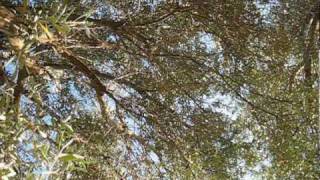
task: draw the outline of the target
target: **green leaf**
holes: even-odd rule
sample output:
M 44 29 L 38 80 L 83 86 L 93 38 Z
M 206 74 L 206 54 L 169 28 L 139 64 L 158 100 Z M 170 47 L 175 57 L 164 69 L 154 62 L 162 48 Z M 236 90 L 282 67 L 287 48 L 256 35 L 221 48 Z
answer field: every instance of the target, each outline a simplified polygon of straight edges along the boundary
M 67 153 L 65 154 L 66 153 L 59 155 L 59 159 L 66 162 L 71 161 L 79 161 L 84 160 L 84 157 L 76 154 L 71 154 Z
M 32 180 L 36 179 L 36 176 L 33 174 L 28 174 L 26 178 L 26 180 Z
M 23 7 L 26 8 L 29 6 L 29 0 L 23 0 Z
M 55 16 L 51 16 L 50 15 L 49 20 L 53 25 L 57 23 L 58 20 Z
M 0 172 L 0 177 L 4 176 L 10 173 L 9 169 L 1 169 Z
M 50 147 L 48 146 L 50 145 L 42 145 L 40 148 L 41 155 L 46 159 L 47 159 L 48 152 Z
M 55 25 L 55 27 L 58 31 L 59 32 L 63 34 L 66 34 L 71 31 L 70 30 L 69 26 L 68 26 L 64 24 L 62 25 Z
M 74 131 L 71 125 L 70 125 L 66 123 L 62 123 L 62 127 L 68 131 L 68 132 L 73 133 Z

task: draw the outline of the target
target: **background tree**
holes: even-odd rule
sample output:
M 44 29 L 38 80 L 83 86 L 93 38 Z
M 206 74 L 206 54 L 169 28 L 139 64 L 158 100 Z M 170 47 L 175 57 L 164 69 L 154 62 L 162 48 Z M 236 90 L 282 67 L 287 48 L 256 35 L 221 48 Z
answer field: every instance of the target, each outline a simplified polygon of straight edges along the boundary
M 317 62 L 319 34 L 319 1 L 302 2 L 296 1 L 200 1 L 94 1 L 2 1 L 0 11 L 1 49 L 2 68 L 0 72 L 1 96 L 0 100 L 2 173 L 3 178 L 10 176 L 17 178 L 60 178 L 89 179 L 120 178 L 211 178 L 222 179 L 239 178 L 247 171 L 267 160 L 268 166 L 259 170 L 259 174 L 273 178 L 316 178 L 319 173 L 319 153 L 317 121 L 318 117 L 317 95 L 318 83 Z

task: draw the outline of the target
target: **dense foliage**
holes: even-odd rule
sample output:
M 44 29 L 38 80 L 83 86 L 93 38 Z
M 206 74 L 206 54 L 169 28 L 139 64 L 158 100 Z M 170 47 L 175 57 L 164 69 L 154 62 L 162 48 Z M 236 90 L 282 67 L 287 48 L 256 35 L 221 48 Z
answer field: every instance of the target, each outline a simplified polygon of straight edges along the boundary
M 247 1 L 235 0 L 214 0 L 210 1 L 182 0 L 171 1 L 153 0 L 120 1 L 116 0 L 1 0 L 0 5 L 0 150 L 0 174 L 3 179 L 161 179 L 237 179 L 244 177 L 275 179 L 318 179 L 320 172 L 319 69 L 320 59 L 319 48 L 320 0 Z

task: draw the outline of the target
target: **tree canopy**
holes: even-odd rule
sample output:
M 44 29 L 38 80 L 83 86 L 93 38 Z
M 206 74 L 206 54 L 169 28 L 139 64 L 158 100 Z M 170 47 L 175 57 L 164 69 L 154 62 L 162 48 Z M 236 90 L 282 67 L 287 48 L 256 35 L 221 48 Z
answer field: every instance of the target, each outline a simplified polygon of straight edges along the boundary
M 132 1 L 102 0 L 1 0 L 0 6 L 0 175 L 2 179 L 195 179 L 238 179 L 246 177 L 268 179 L 318 179 L 320 172 L 320 150 L 319 85 L 320 53 L 319 48 L 320 0 L 285 0 L 281 1 L 265 0 L 248 1 L 220 0 L 203 1 L 191 0 L 136 0 Z

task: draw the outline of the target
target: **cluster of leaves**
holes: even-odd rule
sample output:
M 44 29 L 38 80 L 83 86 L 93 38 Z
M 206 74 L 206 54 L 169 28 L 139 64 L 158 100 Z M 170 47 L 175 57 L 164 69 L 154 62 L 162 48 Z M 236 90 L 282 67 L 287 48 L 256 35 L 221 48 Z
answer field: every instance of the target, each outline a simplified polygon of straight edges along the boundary
M 124 1 L 110 0 L 76 1 L 60 0 L 8 1 L 2 0 L 0 6 L 1 57 L 0 80 L 0 126 L 1 178 L 57 179 L 154 178 L 184 179 L 193 178 L 228 179 L 242 177 L 247 170 L 258 169 L 256 173 L 269 178 L 316 178 L 319 173 L 319 136 L 317 98 L 318 79 L 319 1 L 313 0 L 302 2 L 296 0 L 280 1 L 227 1 L 223 0 L 207 1 Z M 232 108 L 228 98 L 235 102 Z M 238 113 L 227 114 L 234 109 Z M 260 165 L 267 160 L 267 166 Z

